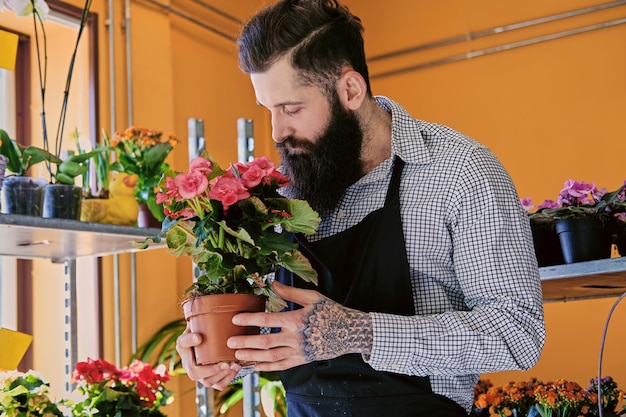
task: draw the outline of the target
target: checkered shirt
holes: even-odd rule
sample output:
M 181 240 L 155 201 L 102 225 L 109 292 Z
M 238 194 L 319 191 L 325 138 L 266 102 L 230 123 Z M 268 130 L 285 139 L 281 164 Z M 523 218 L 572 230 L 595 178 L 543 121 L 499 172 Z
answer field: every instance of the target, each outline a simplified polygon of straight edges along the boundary
M 317 240 L 338 233 L 360 222 L 371 212 L 382 207 L 391 177 L 393 156 L 397 155 L 405 161 L 400 186 L 401 217 L 412 284 L 415 313 L 412 317 L 372 312 L 374 339 L 371 355 L 363 358 L 376 370 L 430 377 L 433 391 L 457 402 L 469 412 L 473 401 L 473 389 L 481 373 L 527 369 L 537 362 L 545 340 L 541 285 L 527 216 L 521 206 L 514 184 L 500 162 L 489 149 L 472 139 L 445 126 L 414 119 L 400 105 L 385 97 L 376 96 L 377 103 L 392 115 L 392 156 L 348 188 L 338 206 L 330 213 L 322 213 L 323 220 L 317 232 L 310 240 Z

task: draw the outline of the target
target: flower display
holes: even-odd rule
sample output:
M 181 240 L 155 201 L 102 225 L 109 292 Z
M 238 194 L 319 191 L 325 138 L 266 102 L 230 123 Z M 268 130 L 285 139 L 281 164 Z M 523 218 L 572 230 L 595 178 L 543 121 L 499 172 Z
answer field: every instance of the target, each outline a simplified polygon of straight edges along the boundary
M 92 0 L 86 0 L 83 8 L 76 40 L 68 68 L 59 120 L 54 141 L 54 148 L 51 148 L 48 134 L 45 105 L 46 101 L 47 63 L 47 41 L 44 20 L 48 17 L 49 7 L 45 0 L 2 0 L 0 4 L 0 12 L 6 10 L 13 11 L 19 16 L 27 16 L 32 15 L 35 34 L 34 38 L 36 47 L 39 88 L 41 99 L 41 116 L 43 140 L 43 150 L 32 147 L 24 149 L 19 146 L 5 149 L 13 154 L 5 155 L 14 160 L 9 170 L 19 175 L 24 175 L 27 168 L 36 162 L 30 158 L 34 155 L 45 160 L 49 172 L 53 181 L 59 183 L 73 184 L 74 177 L 65 175 L 63 170 L 68 168 L 62 165 L 64 161 L 60 159 L 62 147 L 62 141 L 72 75 L 80 41 L 85 28 Z M 55 164 L 57 168 L 56 172 L 52 172 L 50 164 Z M 73 159 L 70 163 L 77 163 Z
M 587 414 L 590 409 L 590 401 L 589 392 L 583 389 L 578 383 L 561 379 L 553 383 L 541 384 L 535 389 L 534 396 L 536 402 L 535 407 L 541 417 L 574 417 Z
M 51 399 L 49 391 L 49 384 L 45 382 L 40 374 L 32 370 L 26 373 L 14 371 L 6 372 L 0 372 L 0 415 L 8 417 L 20 417 L 24 416 L 33 417 L 44 417 L 63 416 L 57 404 Z
M 298 249 L 298 244 L 292 241 L 280 231 L 307 234 L 314 233 L 320 221 L 319 215 L 303 200 L 290 199 L 279 196 L 278 189 L 288 184 L 288 179 L 281 174 L 267 157 L 258 158 L 246 163 L 237 163 L 223 171 L 207 152 L 191 161 L 189 172 L 181 173 L 168 170 L 159 183 L 160 190 L 157 194 L 157 202 L 163 204 L 166 218 L 160 235 L 146 240 L 136 246 L 143 248 L 164 236 L 171 254 L 190 256 L 200 272 L 195 282 L 187 291 L 188 296 L 228 293 L 242 293 L 268 296 L 267 308 L 271 311 L 278 311 L 286 305 L 272 290 L 268 277 L 281 266 L 310 282 L 317 282 L 317 275 L 308 260 Z
M 96 415 L 102 417 L 113 417 L 125 415 L 148 417 L 165 416 L 158 408 L 173 401 L 172 393 L 163 386 L 169 379 L 165 365 L 160 365 L 155 369 L 149 364 L 135 359 L 130 365 L 120 368 L 102 359 L 93 360 L 89 358 L 86 362 L 78 362 L 71 378 L 78 385 L 71 399 L 64 402 L 70 408 L 73 416 Z
M 540 212 L 551 216 L 558 220 L 562 219 L 577 218 L 583 217 L 591 215 L 602 216 L 609 218 L 615 213 L 623 210 L 616 204 L 617 198 L 624 189 L 624 185 L 612 192 L 607 192 L 607 188 L 597 188 L 595 183 L 587 183 L 583 181 L 577 181 L 570 179 L 565 182 L 558 196 L 556 207 L 548 207 Z
M 161 205 L 156 200 L 156 189 L 163 172 L 167 171 L 171 167 L 164 161 L 179 140 L 173 135 L 166 136 L 160 131 L 147 129 L 142 127 L 131 126 L 122 132 L 116 132 L 114 137 L 110 139 L 110 145 L 116 149 L 119 160 L 111 165 L 110 169 L 113 171 L 124 172 L 130 175 L 135 175 L 137 180 L 135 188 L 135 196 L 139 204 L 146 204 L 156 219 L 162 222 L 165 216 Z
M 475 388 L 474 415 L 501 416 L 509 416 L 513 415 L 513 410 L 519 416 L 526 416 L 535 404 L 534 396 L 534 392 L 540 382 L 534 378 L 527 382 L 510 382 L 502 386 L 495 386 L 487 380 L 480 380 Z
M 511 416 L 522 417 L 590 417 L 599 415 L 597 379 L 592 379 L 591 384 L 587 389 L 583 389 L 578 383 L 561 379 L 554 382 L 542 382 L 532 377 L 529 381 L 519 382 L 511 382 L 502 386 L 495 386 L 488 380 L 480 380 L 474 391 L 474 402 L 470 416 L 475 417 L 507 417 Z M 617 388 L 617 383 L 610 377 L 603 377 L 601 383 L 603 416 L 614 417 L 626 414 L 626 404 L 624 400 L 624 392 Z

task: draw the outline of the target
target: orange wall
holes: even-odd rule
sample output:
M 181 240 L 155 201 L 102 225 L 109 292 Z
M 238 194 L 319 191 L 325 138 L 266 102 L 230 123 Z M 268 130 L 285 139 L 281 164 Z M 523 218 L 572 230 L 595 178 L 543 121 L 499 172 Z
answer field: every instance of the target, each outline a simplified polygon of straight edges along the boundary
M 626 142 L 621 138 L 625 90 L 626 56 L 623 52 L 626 26 L 622 25 L 498 53 L 372 80 L 374 93 L 392 97 L 418 118 L 448 124 L 489 146 L 509 170 L 521 196 L 530 196 L 537 202 L 556 196 L 566 178 L 596 182 L 600 186 L 616 188 L 626 176 L 622 163 Z M 146 2 L 131 2 L 133 123 L 186 137 L 188 117 L 204 118 L 207 147 L 223 165 L 236 159 L 236 121 L 238 117 L 254 118 L 258 155 L 270 154 L 274 159 L 268 117 L 256 104 L 249 80 L 237 68 L 234 43 Z M 593 0 L 504 2 L 496 0 L 387 1 L 383 2 L 345 1 L 364 22 L 368 56 L 601 3 Z M 548 340 L 540 363 L 527 373 L 509 372 L 484 376 L 498 383 L 536 376 L 541 379 L 568 378 L 585 385 L 596 374 L 600 339 L 605 319 L 614 299 L 545 304 Z M 166 322 L 180 316 L 178 298 L 191 279 L 188 259 L 175 259 L 162 250 L 138 254 L 139 342 Z M 601 12 L 406 55 L 397 58 L 372 62 L 369 69 L 374 74 L 622 17 L 626 14 L 626 5 Z M 114 10 L 115 58 L 115 104 L 116 130 L 128 125 L 125 73 L 123 3 L 116 1 Z M 111 125 L 107 12 L 105 1 L 93 3 L 93 11 L 99 13 L 100 45 L 100 124 L 108 130 Z M 604 372 L 626 387 L 626 370 L 620 350 L 625 341 L 621 330 L 626 322 L 626 310 L 622 305 L 614 315 L 604 358 Z M 109 256 L 105 261 L 104 299 L 105 359 L 113 360 L 112 262 Z M 188 0 L 171 0 L 168 4 L 187 11 L 199 21 L 207 22 L 235 37 L 238 25 L 216 16 Z M 172 417 L 193 413 L 193 385 L 182 376 L 171 385 L 178 390 L 176 402 L 165 411 Z M 212 0 L 207 2 L 241 19 L 266 1 L 233 2 L 229 0 Z M 186 169 L 188 158 L 185 141 L 169 158 L 176 169 Z M 128 291 L 124 289 L 124 360 L 129 356 Z M 128 255 L 122 256 L 122 264 L 128 265 Z M 72 4 L 82 6 L 81 0 L 71 0 Z M 122 275 L 124 286 L 129 277 Z
M 491 148 L 508 169 L 522 197 L 532 197 L 537 204 L 547 198 L 555 199 L 565 180 L 570 178 L 588 181 L 612 189 L 617 188 L 626 177 L 623 160 L 626 149 L 626 140 L 621 139 L 626 87 L 626 55 L 622 53 L 626 30 L 626 24 L 483 56 L 388 77 L 374 78 L 372 82 L 374 93 L 388 95 L 401 103 L 416 117 L 449 125 L 473 137 Z M 598 1 L 547 2 L 538 1 L 518 2 L 446 0 L 438 2 L 390 0 L 382 8 L 352 0 L 354 13 L 361 15 L 366 28 L 365 36 L 370 56 L 474 32 L 603 3 Z M 577 381 L 584 386 L 597 374 L 601 334 L 614 299 L 545 304 L 547 342 L 538 366 L 527 372 L 507 372 L 485 376 L 497 384 L 533 376 L 547 380 L 561 377 Z M 626 16 L 626 5 L 600 12 L 447 46 L 371 63 L 370 71 L 373 75 L 448 57 L 617 19 Z M 626 386 L 626 370 L 621 353 L 625 340 L 626 308 L 622 306 L 614 313 L 606 344 L 602 372 L 613 377 L 622 387 Z

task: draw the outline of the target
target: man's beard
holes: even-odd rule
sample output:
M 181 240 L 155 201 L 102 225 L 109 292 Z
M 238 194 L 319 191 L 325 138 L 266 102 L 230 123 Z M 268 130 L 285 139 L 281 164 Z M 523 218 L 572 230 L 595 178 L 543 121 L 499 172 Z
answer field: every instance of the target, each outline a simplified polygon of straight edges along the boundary
M 334 97 L 331 109 L 331 118 L 326 129 L 317 139 L 315 143 L 289 136 L 283 142 L 276 145 L 281 157 L 281 161 L 290 182 L 286 191 L 291 198 L 304 199 L 316 210 L 320 211 L 333 209 L 339 202 L 347 188 L 360 178 L 362 171 L 362 164 L 360 160 L 363 136 L 359 123 L 354 113 L 342 107 L 337 97 Z M 303 151 L 298 153 L 290 153 L 286 144 Z

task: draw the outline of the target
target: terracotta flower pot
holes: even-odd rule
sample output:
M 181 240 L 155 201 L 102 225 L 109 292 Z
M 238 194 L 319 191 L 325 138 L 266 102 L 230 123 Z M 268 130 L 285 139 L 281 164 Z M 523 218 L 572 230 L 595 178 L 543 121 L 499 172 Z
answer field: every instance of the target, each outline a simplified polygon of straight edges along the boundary
M 197 297 L 186 301 L 182 303 L 185 319 L 189 322 L 192 332 L 202 334 L 203 340 L 202 344 L 195 347 L 195 357 L 197 365 L 202 365 L 223 362 L 236 362 L 246 365 L 235 359 L 234 350 L 228 348 L 226 342 L 229 337 L 237 335 L 250 335 L 259 334 L 260 328 L 251 326 L 243 327 L 232 324 L 232 317 L 241 312 L 260 312 L 265 310 L 266 297 L 250 294 L 217 294 Z
M 162 223 L 156 219 L 150 210 L 147 204 L 139 204 L 137 219 L 137 226 L 141 228 L 156 228 L 161 229 Z

